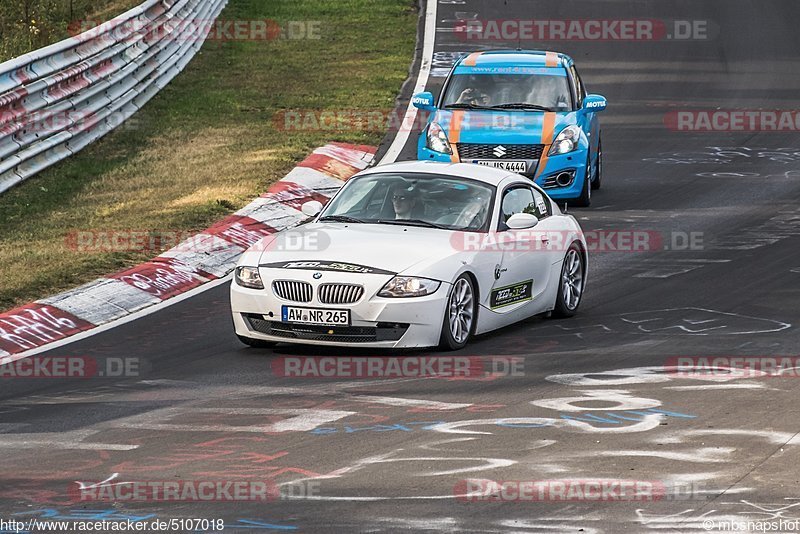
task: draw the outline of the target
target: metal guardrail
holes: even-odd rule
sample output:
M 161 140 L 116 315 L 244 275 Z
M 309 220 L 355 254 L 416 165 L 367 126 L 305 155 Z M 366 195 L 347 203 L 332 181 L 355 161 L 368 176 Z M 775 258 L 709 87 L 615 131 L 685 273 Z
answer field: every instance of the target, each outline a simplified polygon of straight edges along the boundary
M 74 154 L 121 124 L 142 107 L 184 68 L 203 44 L 218 14 L 227 5 L 227 0 L 147 0 L 142 4 L 107 22 L 79 35 L 0 64 L 0 194 L 49 166 Z

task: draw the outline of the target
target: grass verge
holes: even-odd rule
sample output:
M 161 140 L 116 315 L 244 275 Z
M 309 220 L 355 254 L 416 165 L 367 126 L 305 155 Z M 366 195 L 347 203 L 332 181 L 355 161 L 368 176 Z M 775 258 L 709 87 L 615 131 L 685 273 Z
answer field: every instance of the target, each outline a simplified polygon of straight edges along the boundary
M 384 132 L 372 122 L 369 130 L 356 126 L 333 129 L 303 129 L 287 131 L 278 127 L 274 118 L 287 109 L 390 111 L 413 56 L 417 17 L 411 0 L 231 0 L 219 18 L 230 21 L 274 20 L 286 31 L 281 38 L 208 41 L 186 70 L 129 122 L 87 149 L 0 196 L 0 311 L 75 286 L 157 255 L 159 250 L 115 252 L 77 251 L 67 236 L 78 231 L 148 231 L 160 233 L 200 230 L 247 203 L 286 173 L 314 148 L 332 140 L 377 145 Z

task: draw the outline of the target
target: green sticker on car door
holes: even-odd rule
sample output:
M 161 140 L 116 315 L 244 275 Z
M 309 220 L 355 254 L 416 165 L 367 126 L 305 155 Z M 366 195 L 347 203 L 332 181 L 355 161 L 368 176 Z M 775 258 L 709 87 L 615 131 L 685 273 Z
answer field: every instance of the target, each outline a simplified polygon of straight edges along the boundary
M 493 309 L 502 307 L 521 302 L 532 300 L 533 279 L 510 285 L 493 289 L 490 296 L 490 307 Z

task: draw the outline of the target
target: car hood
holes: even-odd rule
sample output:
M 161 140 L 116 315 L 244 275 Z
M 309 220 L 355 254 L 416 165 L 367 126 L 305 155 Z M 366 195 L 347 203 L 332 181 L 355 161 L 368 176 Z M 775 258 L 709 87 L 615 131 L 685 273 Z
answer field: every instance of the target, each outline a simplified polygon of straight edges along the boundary
M 270 241 L 262 241 L 263 250 L 260 255 L 259 265 L 263 267 L 329 270 L 345 271 L 361 267 L 372 270 L 355 270 L 351 272 L 383 274 L 400 273 L 423 261 L 439 260 L 459 253 L 451 241 L 452 231 L 401 225 L 373 224 L 311 223 L 278 234 Z M 329 269 L 330 263 L 342 264 Z
M 548 122 L 552 120 L 554 138 L 567 124 L 576 124 L 576 112 L 501 111 L 447 110 L 437 110 L 432 120 L 439 123 L 450 136 L 457 130 L 459 143 L 471 143 L 548 144 L 543 139 L 543 127 L 547 114 L 555 117 L 548 118 Z

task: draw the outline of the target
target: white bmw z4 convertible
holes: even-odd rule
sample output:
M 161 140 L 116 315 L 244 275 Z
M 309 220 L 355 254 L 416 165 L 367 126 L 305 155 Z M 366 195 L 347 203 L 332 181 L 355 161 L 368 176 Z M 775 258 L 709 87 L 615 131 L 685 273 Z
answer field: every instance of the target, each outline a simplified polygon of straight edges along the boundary
M 584 293 L 587 276 L 587 245 L 577 220 L 562 211 L 538 186 L 524 176 L 479 165 L 426 162 L 407 162 L 374 167 L 353 176 L 325 206 L 315 200 L 304 204 L 301 211 L 311 218 L 308 222 L 262 239 L 241 256 L 231 287 L 231 305 L 236 334 L 248 346 L 267 347 L 279 342 L 356 347 L 397 348 L 440 346 L 444 350 L 461 349 L 473 336 L 494 330 L 535 315 L 550 312 L 562 318 L 575 315 Z

